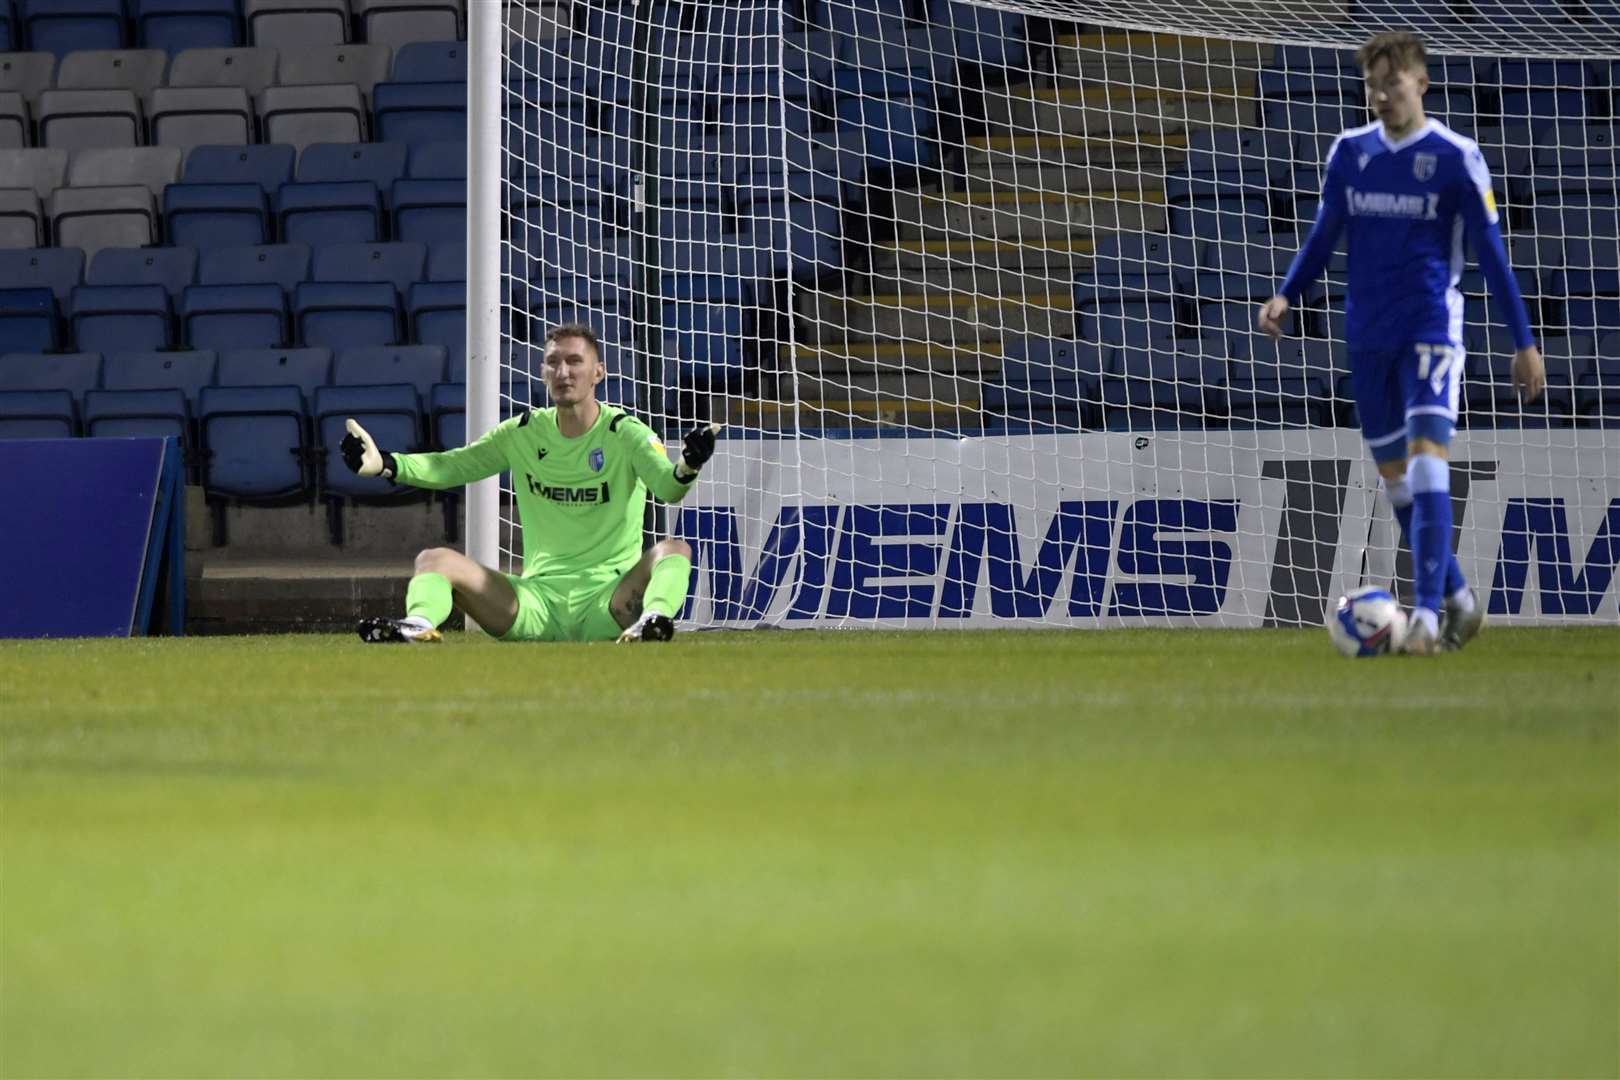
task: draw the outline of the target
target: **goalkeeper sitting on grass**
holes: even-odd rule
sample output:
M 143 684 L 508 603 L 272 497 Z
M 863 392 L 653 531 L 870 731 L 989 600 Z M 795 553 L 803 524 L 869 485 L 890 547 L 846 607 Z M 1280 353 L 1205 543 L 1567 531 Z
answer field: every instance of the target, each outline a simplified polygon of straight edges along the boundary
M 407 454 L 383 452 L 353 418 L 340 448 L 346 464 L 361 476 L 382 475 L 398 483 L 435 490 L 464 485 L 511 469 L 523 533 L 524 573 L 510 576 L 485 567 L 451 548 L 433 548 L 419 553 L 407 592 L 405 619 L 374 617 L 360 621 L 358 631 L 364 642 L 439 642 L 439 627 L 456 607 L 502 641 L 667 641 L 689 585 L 691 548 L 681 539 L 664 539 L 641 552 L 643 512 L 648 490 L 667 503 L 681 500 L 713 453 L 718 424 L 698 428 L 686 436 L 682 458 L 672 468 L 660 440 L 645 424 L 615 406 L 598 404 L 595 387 L 606 377 L 595 332 L 584 324 L 564 324 L 547 332 L 542 377 L 554 405 L 513 416 L 465 447 L 440 453 Z

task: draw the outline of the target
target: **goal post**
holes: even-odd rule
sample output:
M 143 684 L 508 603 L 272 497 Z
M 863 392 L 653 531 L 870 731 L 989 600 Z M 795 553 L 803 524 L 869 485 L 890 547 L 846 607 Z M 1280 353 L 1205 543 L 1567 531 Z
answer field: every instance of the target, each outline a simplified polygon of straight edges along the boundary
M 1356 424 L 1343 343 L 1343 253 L 1306 295 L 1278 343 L 1254 330 L 1255 307 L 1274 291 L 1314 217 L 1323 156 L 1337 132 L 1368 120 L 1353 50 L 1375 30 L 1416 29 L 1430 48 L 1428 113 L 1479 144 L 1490 167 L 1509 252 L 1548 363 L 1549 391 L 1534 407 L 1519 404 L 1508 385 L 1512 349 L 1471 255 L 1458 283 L 1465 350 L 1452 490 L 1459 561 L 1499 622 L 1616 621 L 1620 534 L 1620 306 L 1614 142 L 1620 26 L 1609 0 L 1477 0 L 1468 7 L 1406 0 L 1169 3 L 1156 0 L 739 0 L 729 3 L 508 0 L 471 5 L 468 433 L 543 399 L 536 363 L 547 324 L 585 317 L 604 339 L 605 398 L 631 409 L 675 442 L 692 423 L 722 421 L 726 438 L 692 494 L 653 523 L 695 547 L 691 623 L 716 626 L 1282 626 L 1319 624 L 1332 597 L 1364 581 L 1402 586 L 1410 571 Z M 511 498 L 491 492 L 468 503 L 468 548 L 506 570 L 518 564 Z

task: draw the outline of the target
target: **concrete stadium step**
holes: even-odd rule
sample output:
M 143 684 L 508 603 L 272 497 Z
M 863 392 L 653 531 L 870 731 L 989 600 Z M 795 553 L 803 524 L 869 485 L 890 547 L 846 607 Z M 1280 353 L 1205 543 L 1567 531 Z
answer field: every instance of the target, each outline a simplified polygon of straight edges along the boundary
M 1083 192 L 1162 188 L 1165 175 L 1185 161 L 1186 133 L 1115 138 L 1055 135 L 989 135 L 969 137 L 965 142 L 963 162 L 964 173 L 985 175 L 989 170 L 1015 168 L 1066 166 L 1065 184 L 1053 189 Z
M 1053 44 L 1059 86 L 1069 85 L 1068 79 L 1083 79 L 1092 83 L 1101 81 L 1177 89 L 1202 89 L 1225 86 L 1253 88 L 1261 64 L 1272 55 L 1272 47 L 1218 38 L 1134 32 L 1059 36 Z M 1263 0 L 1251 0 L 1258 12 L 1271 7 Z
M 1045 239 L 1102 229 L 1163 231 L 1166 219 L 1163 188 L 1083 193 L 1028 191 L 983 191 L 940 193 L 901 192 L 894 195 L 897 235 L 902 239 Z
M 801 377 L 839 378 L 854 375 L 890 375 L 923 371 L 977 380 L 1000 371 L 1002 359 L 1002 342 L 990 339 L 969 347 L 957 347 L 926 342 L 871 341 L 830 344 L 820 348 L 802 345 L 781 348 L 778 370 L 784 373 L 796 372 Z
M 1154 190 L 1164 187 L 1166 173 L 1184 160 L 1184 152 L 1174 151 L 1174 161 L 1168 164 L 1161 160 L 1143 164 L 1133 159 L 1110 160 L 1105 157 L 1094 164 L 1033 160 L 1004 151 L 986 153 L 980 150 L 976 159 L 965 164 L 963 171 L 951 176 L 952 186 L 970 192 L 996 192 L 1023 191 L 1087 193 L 1126 190 Z
M 869 275 L 871 291 L 881 293 L 965 292 L 994 295 L 1013 294 L 1035 294 L 1062 291 L 1072 284 L 1074 272 L 1068 265 L 1046 266 L 1037 261 L 1028 266 L 968 265 L 953 264 L 948 258 L 925 256 L 918 265 L 906 265 L 896 258 L 896 249 L 875 249 L 874 265 Z
M 1071 277 L 1075 271 L 1092 266 L 1093 238 L 1071 236 L 1029 241 L 957 239 L 900 240 L 888 247 L 873 247 L 872 254 L 875 272 L 884 273 L 890 266 L 913 272 L 948 268 L 952 271 L 1011 270 L 1061 280 Z M 1008 293 L 1016 291 L 1003 288 L 999 292 Z
M 1100 86 L 1073 86 L 1038 88 L 1026 84 L 1009 88 L 1006 93 L 986 94 L 985 105 L 991 129 L 1009 134 L 1129 135 L 1133 133 L 1174 133 L 1200 126 L 1249 124 L 1257 119 L 1257 102 L 1252 93 L 1228 87 L 1203 90 L 1177 90 L 1116 84 Z
M 812 291 L 800 300 L 800 314 L 807 316 L 808 339 L 818 344 L 865 339 L 900 339 L 943 343 L 961 347 L 1009 335 L 1070 336 L 1074 330 L 1073 292 L 993 296 L 969 294 L 894 294 L 878 296 L 849 296 Z

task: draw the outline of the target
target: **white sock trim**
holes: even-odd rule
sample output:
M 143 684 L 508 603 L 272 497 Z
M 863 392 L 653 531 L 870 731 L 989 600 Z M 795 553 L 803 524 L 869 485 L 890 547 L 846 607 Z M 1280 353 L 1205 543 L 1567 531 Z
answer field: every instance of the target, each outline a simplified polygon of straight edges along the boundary
M 1413 500 L 1412 490 L 1404 475 L 1393 480 L 1380 476 L 1386 497 L 1392 506 L 1397 509 L 1402 509 L 1412 504 Z
M 1449 493 L 1449 465 L 1446 459 L 1430 454 L 1417 454 L 1408 461 L 1406 480 L 1412 495 L 1431 493 Z
M 1423 607 L 1415 607 L 1412 612 L 1411 621 L 1413 625 L 1423 625 L 1431 636 L 1438 636 L 1438 613 L 1431 609 Z
M 1451 594 L 1449 598 L 1451 605 L 1459 611 L 1465 614 L 1472 612 L 1476 603 L 1473 591 L 1468 586 L 1464 586 Z

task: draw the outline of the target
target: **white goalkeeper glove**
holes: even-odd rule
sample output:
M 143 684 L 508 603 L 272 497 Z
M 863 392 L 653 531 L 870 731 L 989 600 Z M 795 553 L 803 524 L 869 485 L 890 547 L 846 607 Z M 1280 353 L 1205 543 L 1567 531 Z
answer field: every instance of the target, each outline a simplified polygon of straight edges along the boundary
M 392 480 L 396 472 L 396 464 L 391 453 L 381 452 L 368 432 L 353 417 L 346 420 L 346 434 L 339 445 L 340 452 L 347 466 L 358 475 L 364 477 L 383 476 Z

